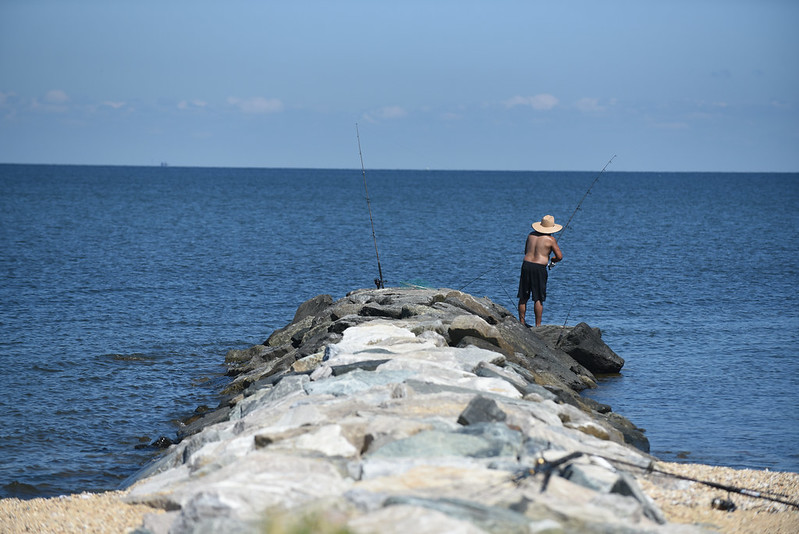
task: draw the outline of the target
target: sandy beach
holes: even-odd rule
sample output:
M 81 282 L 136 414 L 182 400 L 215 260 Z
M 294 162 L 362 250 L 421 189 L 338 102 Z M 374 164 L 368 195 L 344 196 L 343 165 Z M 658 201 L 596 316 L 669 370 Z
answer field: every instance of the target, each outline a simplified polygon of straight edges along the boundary
M 732 494 L 700 484 L 654 473 L 646 475 L 638 475 L 639 482 L 646 493 L 655 500 L 670 522 L 699 525 L 709 530 L 732 534 L 757 533 L 780 534 L 794 534 L 799 531 L 799 509 L 767 500 L 736 494 Z M 0 499 L 0 532 L 11 534 L 28 533 L 58 534 L 87 533 L 99 534 L 126 533 L 140 526 L 145 515 L 163 511 L 140 505 L 130 505 L 123 502 L 124 490 L 97 494 L 87 493 L 33 500 Z M 659 463 L 655 469 L 683 476 L 758 491 L 782 495 L 783 500 L 799 503 L 799 474 L 779 472 L 735 469 L 697 464 Z M 712 500 L 717 497 L 732 500 L 737 508 L 733 511 L 722 511 L 711 507 Z

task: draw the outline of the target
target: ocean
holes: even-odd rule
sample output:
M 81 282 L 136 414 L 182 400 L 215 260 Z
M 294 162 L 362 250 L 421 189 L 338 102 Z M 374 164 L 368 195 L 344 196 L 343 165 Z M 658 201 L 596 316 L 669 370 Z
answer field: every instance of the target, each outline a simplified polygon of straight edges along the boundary
M 361 170 L 0 165 L 0 496 L 25 498 L 114 489 L 158 453 L 141 447 L 162 436 L 174 438 L 179 422 L 201 405 L 215 407 L 224 379 L 226 351 L 263 342 L 272 331 L 289 323 L 299 303 L 324 292 L 337 299 L 354 289 L 373 286 L 378 270 Z M 519 268 L 530 223 L 550 213 L 560 225 L 574 217 L 559 239 L 565 259 L 550 272 L 544 324 L 585 323 L 600 328 L 608 345 L 627 361 L 620 375 L 600 378 L 599 387 L 586 393 L 645 429 L 654 454 L 664 460 L 799 472 L 799 236 L 799 174 L 613 172 L 612 165 L 596 180 L 598 172 L 553 172 L 366 170 L 366 177 L 381 267 L 387 286 L 411 284 L 458 289 L 489 298 L 515 312 Z

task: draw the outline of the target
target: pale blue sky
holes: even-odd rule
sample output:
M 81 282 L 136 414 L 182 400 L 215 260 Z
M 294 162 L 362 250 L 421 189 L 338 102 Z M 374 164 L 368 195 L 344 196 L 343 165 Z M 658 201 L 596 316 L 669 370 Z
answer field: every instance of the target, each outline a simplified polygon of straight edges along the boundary
M 445 0 L 233 1 L 0 0 L 0 162 L 85 164 L 213 166 L 359 168 L 355 123 L 359 125 L 366 168 L 557 170 L 599 170 L 614 154 L 613 171 L 799 171 L 799 2 L 792 0 L 693 0 L 491 1 Z

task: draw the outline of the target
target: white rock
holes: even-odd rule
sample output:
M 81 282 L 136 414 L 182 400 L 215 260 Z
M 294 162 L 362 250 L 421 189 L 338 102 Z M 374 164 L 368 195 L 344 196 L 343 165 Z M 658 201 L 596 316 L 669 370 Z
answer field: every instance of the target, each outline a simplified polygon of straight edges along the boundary
M 352 457 L 357 456 L 359 452 L 342 434 L 342 430 L 340 426 L 336 424 L 332 424 L 323 426 L 315 431 L 307 433 L 292 439 L 283 440 L 275 444 L 279 448 L 292 448 L 318 452 L 330 456 Z

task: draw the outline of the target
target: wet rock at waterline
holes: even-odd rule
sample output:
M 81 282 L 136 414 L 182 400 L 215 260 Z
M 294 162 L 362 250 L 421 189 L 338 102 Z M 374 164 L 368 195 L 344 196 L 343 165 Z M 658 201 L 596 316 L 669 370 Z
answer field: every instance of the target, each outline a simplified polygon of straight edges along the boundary
M 610 374 L 619 373 L 624 364 L 624 360 L 602 341 L 600 328 L 591 328 L 587 323 L 582 322 L 573 327 L 544 325 L 535 329 L 535 334 L 542 338 L 552 347 L 567 353 L 595 374 Z
M 180 440 L 140 474 L 127 499 L 167 509 L 167 515 L 144 525 L 141 532 L 259 532 L 274 515 L 320 518 L 355 532 L 677 532 L 639 488 L 635 477 L 649 467 L 648 443 L 641 430 L 606 406 L 580 397 L 579 391 L 595 385 L 594 374 L 583 364 L 522 324 L 508 311 L 490 301 L 452 290 L 387 289 L 355 291 L 339 301 L 323 295 L 301 305 L 292 323 L 270 335 L 265 343 L 244 351 L 231 351 L 226 358 L 232 379 L 219 406 L 185 426 Z M 700 532 L 682 525 L 679 532 Z

